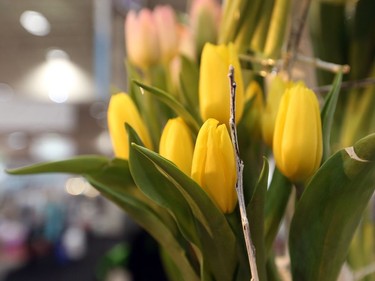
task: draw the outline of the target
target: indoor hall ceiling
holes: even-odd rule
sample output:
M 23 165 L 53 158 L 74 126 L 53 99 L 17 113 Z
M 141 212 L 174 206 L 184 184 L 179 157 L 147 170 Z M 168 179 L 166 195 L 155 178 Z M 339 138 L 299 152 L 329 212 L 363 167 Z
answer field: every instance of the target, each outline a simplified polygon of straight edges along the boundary
M 70 59 L 88 75 L 93 75 L 93 45 L 94 39 L 93 16 L 94 0 L 40 0 L 36 1 L 26 0 L 0 0 L 0 83 L 4 83 L 8 84 L 16 90 L 16 94 L 27 95 L 27 91 L 24 87 L 20 87 L 24 80 L 31 71 L 45 60 L 46 53 L 49 49 L 54 48 L 62 49 L 69 55 Z M 169 4 L 181 11 L 185 9 L 186 5 L 186 1 L 181 0 L 177 1 L 168 0 L 160 1 L 153 0 L 149 1 L 141 0 L 106 0 L 113 3 L 113 23 L 116 16 L 118 21 L 123 22 L 123 18 L 126 14 L 129 8 L 138 8 L 142 5 L 153 7 L 158 4 Z M 42 13 L 50 23 L 51 27 L 50 33 L 45 36 L 36 36 L 29 33 L 21 26 L 19 20 L 22 13 L 27 10 L 36 11 Z M 113 30 L 116 37 L 119 30 Z
M 93 80 L 93 38 L 94 34 L 93 21 L 93 0 L 40 0 L 36 1 L 24 0 L 0 0 L 0 120 L 0 165 L 2 158 L 9 163 L 19 161 L 34 162 L 31 149 L 40 139 L 50 135 L 66 140 L 70 140 L 75 146 L 74 153 L 96 153 L 95 139 L 104 128 L 97 123 L 103 124 L 103 120 L 99 121 L 91 116 L 88 109 L 92 101 L 94 84 Z M 86 87 L 81 94 L 83 98 L 77 99 L 80 103 L 73 103 L 61 104 L 52 102 L 48 97 L 47 89 L 42 85 L 39 96 L 34 95 L 36 85 L 44 82 L 37 81 L 37 75 L 48 63 L 46 56 L 50 49 L 60 49 L 66 52 L 73 66 L 84 74 L 86 79 Z M 31 34 L 20 25 L 20 17 L 25 10 L 35 11 L 44 15 L 50 25 L 50 32 L 45 36 L 36 36 Z M 62 73 L 53 73 L 55 79 Z M 10 93 L 4 85 L 8 85 Z M 105 106 L 101 105 L 104 111 Z M 44 81 L 47 85 L 49 81 Z
M 82 0 L 78 1 L 74 0 L 41 0 L 37 1 L 23 0 L 0 0 L 0 83 L 4 83 L 8 84 L 15 89 L 17 95 L 22 94 L 27 94 L 25 90 L 19 91 L 24 87 L 20 87 L 30 72 L 45 61 L 47 51 L 52 48 L 56 48 L 64 50 L 69 55 L 70 59 L 84 71 L 91 75 L 92 71 L 92 44 L 93 40 L 92 15 L 92 0 Z M 29 33 L 22 27 L 19 20 L 22 13 L 27 10 L 36 11 L 42 13 L 47 19 L 51 25 L 50 33 L 45 36 L 36 36 Z
M 179 11 L 183 11 L 186 6 L 186 1 L 127 0 L 0 0 L 0 142 L 0 166 L 2 161 L 24 161 L 28 163 L 35 161 L 30 153 L 30 148 L 39 138 L 52 133 L 64 138 L 72 140 L 76 146 L 75 153 L 103 153 L 97 147 L 98 141 L 106 143 L 105 151 L 111 153 L 108 142 L 105 136 L 105 114 L 106 104 L 104 100 L 100 101 L 94 93 L 95 84 L 94 73 L 95 45 L 94 14 L 95 4 L 101 1 L 112 5 L 111 32 L 111 83 L 121 88 L 124 88 L 125 74 L 123 59 L 125 54 L 123 32 L 124 17 L 130 8 L 139 9 L 142 5 L 152 7 L 158 4 L 169 4 Z M 76 102 L 69 100 L 65 103 L 55 103 L 50 100 L 45 89 L 40 90 L 40 96 L 33 95 L 35 85 L 39 83 L 34 75 L 36 71 L 47 62 L 46 55 L 48 51 L 55 48 L 65 51 L 74 65 L 87 76 L 86 89 L 79 88 L 83 97 Z M 44 15 L 50 24 L 50 32 L 45 36 L 35 36 L 26 31 L 20 24 L 20 17 L 25 10 L 35 11 Z M 92 108 L 97 111 L 93 117 Z

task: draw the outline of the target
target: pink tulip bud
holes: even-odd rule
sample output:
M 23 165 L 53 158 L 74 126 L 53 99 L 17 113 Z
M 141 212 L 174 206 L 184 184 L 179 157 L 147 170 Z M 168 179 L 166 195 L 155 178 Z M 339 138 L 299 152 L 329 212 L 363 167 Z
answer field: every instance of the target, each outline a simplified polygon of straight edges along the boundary
M 169 63 L 172 58 L 178 53 L 178 44 L 179 40 L 178 27 L 175 12 L 171 7 L 167 5 L 161 6 L 156 6 L 153 12 L 153 15 L 155 23 L 158 36 L 161 55 L 161 59 L 163 63 Z
M 184 25 L 180 25 L 179 30 L 179 39 L 180 37 L 179 46 L 179 53 L 187 57 L 192 60 L 196 60 L 196 56 L 195 43 L 194 36 L 192 31 L 189 27 Z
M 205 12 L 209 13 L 208 14 L 211 18 L 217 25 L 216 26 L 218 27 L 221 17 L 221 6 L 217 0 L 193 0 L 191 7 L 190 14 L 191 19 L 193 26 L 197 23 L 197 19 L 200 15 L 200 13 Z
M 195 38 L 197 51 L 200 53 L 203 47 L 206 42 L 215 43 L 217 42 L 218 31 L 221 19 L 221 6 L 217 0 L 194 0 L 191 7 L 190 12 L 190 20 L 192 28 Z
M 125 26 L 125 40 L 128 58 L 132 64 L 142 69 L 146 69 L 159 61 L 160 54 L 159 43 L 156 24 L 150 9 L 142 9 L 137 16 L 135 11 L 130 11 L 126 17 Z

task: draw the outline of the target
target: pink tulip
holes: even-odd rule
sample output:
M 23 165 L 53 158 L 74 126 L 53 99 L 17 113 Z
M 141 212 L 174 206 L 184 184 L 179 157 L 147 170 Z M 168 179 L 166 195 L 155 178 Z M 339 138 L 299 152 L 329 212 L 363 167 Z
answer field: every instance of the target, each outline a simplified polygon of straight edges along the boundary
M 175 13 L 171 7 L 167 5 L 163 5 L 159 6 L 156 6 L 153 12 L 153 15 L 159 40 L 161 59 L 163 63 L 169 63 L 174 56 L 178 54 L 178 45 L 179 39 L 178 26 Z
M 180 25 L 179 30 L 179 35 L 180 39 L 179 44 L 179 53 L 191 59 L 191 60 L 195 60 L 196 58 L 196 54 L 194 36 L 190 27 L 184 25 Z
M 212 43 L 216 43 L 217 39 L 218 31 L 221 19 L 221 6 L 217 0 L 193 0 L 190 11 L 190 20 L 196 43 L 196 47 L 198 54 L 202 51 L 204 44 L 208 42 Z
M 221 17 L 221 6 L 217 0 L 193 0 L 190 11 L 190 15 L 191 19 L 193 25 L 197 23 L 196 19 L 198 18 L 200 13 L 202 13 L 202 11 L 208 12 L 209 14 L 215 22 L 219 25 Z
M 160 55 L 159 41 L 156 24 L 153 15 L 149 9 L 142 9 L 137 16 L 136 11 L 129 11 L 125 23 L 125 41 L 128 57 L 131 63 L 144 70 L 157 63 L 158 63 Z

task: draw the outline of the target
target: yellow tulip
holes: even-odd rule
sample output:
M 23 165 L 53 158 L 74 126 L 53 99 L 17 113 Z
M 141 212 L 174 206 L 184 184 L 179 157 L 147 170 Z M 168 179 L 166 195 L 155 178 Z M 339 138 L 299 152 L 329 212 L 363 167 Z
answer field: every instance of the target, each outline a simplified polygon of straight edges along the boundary
M 233 65 L 235 69 L 235 80 L 237 84 L 236 97 L 236 122 L 238 122 L 242 116 L 244 104 L 244 89 L 242 75 L 239 61 L 237 53 L 233 44 L 225 45 L 218 45 L 218 46 L 208 43 L 206 43 L 203 49 L 201 59 L 199 85 L 199 94 L 200 112 L 203 119 L 214 118 L 220 122 L 228 125 L 230 114 L 230 86 L 228 76 L 229 66 Z
M 270 82 L 270 86 L 268 92 L 266 104 L 263 112 L 261 120 L 261 124 L 262 136 L 265 143 L 270 147 L 272 147 L 274 131 L 275 123 L 276 118 L 281 98 L 289 85 L 283 79 L 280 75 L 275 75 Z
M 278 114 L 276 120 L 273 143 L 273 151 L 277 167 L 281 170 L 282 173 L 294 182 L 302 182 L 308 179 L 319 167 L 322 157 L 322 131 L 319 104 L 315 94 L 302 83 L 298 83 L 287 89 L 281 100 Z
M 135 130 L 142 141 L 146 147 L 152 149 L 152 145 L 150 137 L 148 132 L 135 105 L 129 95 L 123 93 L 119 93 L 112 96 L 110 100 L 107 113 L 108 125 L 110 135 L 115 156 L 119 158 L 128 159 L 129 155 L 129 147 L 128 136 L 125 127 L 125 123 L 127 123 Z
M 211 118 L 204 123 L 199 132 L 197 138 L 193 156 L 192 169 L 192 177 L 209 195 L 224 213 L 229 213 L 233 211 L 237 202 L 237 198 L 235 190 L 236 176 L 235 157 L 231 140 L 227 129 L 224 124 L 218 125 L 220 123 L 216 120 Z
M 170 119 L 165 126 L 162 133 L 159 146 L 159 154 L 164 157 L 176 164 L 178 168 L 186 174 L 190 176 L 191 170 L 193 151 L 193 143 L 191 134 L 189 129 L 185 122 L 179 116 L 178 118 Z

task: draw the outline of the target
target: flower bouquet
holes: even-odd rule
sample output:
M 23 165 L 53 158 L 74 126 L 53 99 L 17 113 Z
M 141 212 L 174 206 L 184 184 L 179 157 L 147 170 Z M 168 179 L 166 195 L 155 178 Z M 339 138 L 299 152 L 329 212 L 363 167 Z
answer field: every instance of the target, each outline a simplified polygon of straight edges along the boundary
M 115 155 L 113 159 L 98 155 L 85 155 L 62 161 L 39 164 L 7 171 L 13 175 L 54 172 L 80 174 L 105 197 L 119 206 L 158 241 L 166 272 L 171 280 L 255 280 L 336 281 L 343 265 L 348 263 L 354 269 L 374 261 L 374 251 L 369 253 L 363 264 L 358 264 L 358 249 L 374 242 L 374 236 L 368 235 L 366 239 L 355 233 L 359 225 L 373 226 L 367 208 L 375 188 L 375 137 L 374 86 L 368 86 L 374 78 L 374 19 L 367 13 L 375 5 L 371 1 L 361 0 L 354 3 L 347 1 L 253 1 L 239 0 L 225 1 L 222 6 L 214 0 L 196 0 L 191 3 L 188 15 L 178 15 L 170 6 L 158 6 L 152 10 L 129 11 L 125 21 L 126 64 L 129 89 L 116 92 L 111 96 L 108 107 L 108 127 Z M 295 81 L 294 72 L 297 63 L 317 67 L 318 78 L 314 93 L 303 80 Z M 300 54 L 299 47 L 305 24 L 311 29 L 315 57 Z M 286 230 L 285 247 L 287 265 L 283 268 L 276 261 L 280 251 L 274 243 L 282 223 Z M 347 41 L 346 49 L 339 44 L 339 39 Z M 340 54 L 340 61 L 330 54 Z

